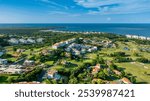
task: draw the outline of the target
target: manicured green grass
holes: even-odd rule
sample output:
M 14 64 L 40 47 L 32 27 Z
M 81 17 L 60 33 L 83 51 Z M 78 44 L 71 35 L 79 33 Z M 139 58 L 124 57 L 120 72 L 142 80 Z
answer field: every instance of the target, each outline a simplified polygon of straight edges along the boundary
M 95 54 L 97 53 L 90 53 L 86 55 L 87 57 L 91 59 L 95 59 L 97 55 Z
M 143 65 L 137 62 L 133 63 L 116 63 L 117 65 L 123 68 L 124 68 L 127 73 L 131 73 L 132 75 L 137 77 L 137 83 L 149 83 L 150 85 L 150 65 Z M 149 68 L 144 68 L 144 66 L 148 67 Z M 146 71 L 148 75 L 145 74 Z
M 8 58 L 9 61 L 16 62 L 17 60 L 17 58 Z
M 53 65 L 54 61 L 48 61 L 44 63 L 47 65 Z
M 84 60 L 83 62 L 86 63 L 90 63 L 94 62 L 90 59 L 86 59 L 88 60 Z
M 131 73 L 132 75 L 137 77 L 137 83 L 149 83 L 150 85 L 150 64 L 146 64 L 135 62 L 137 63 L 115 63 L 119 66 L 124 68 L 127 73 Z M 150 59 L 150 54 L 146 52 L 140 52 L 139 49 L 140 48 L 145 46 L 141 45 L 143 46 L 138 45 L 133 42 L 127 42 L 125 43 L 119 42 L 116 43 L 120 46 L 117 48 L 113 48 L 103 49 L 99 52 L 102 53 L 108 54 L 121 51 L 126 53 L 126 54 L 130 56 L 127 56 L 133 59 L 133 60 L 137 60 L 135 59 L 139 58 L 138 56 L 134 56 L 133 53 L 135 51 L 140 54 L 140 58 L 141 57 L 144 57 Z M 106 60 L 113 60 L 113 57 L 110 57 L 106 55 L 101 54 L 100 56 L 102 57 Z M 131 50 L 124 50 L 124 47 L 127 47 Z M 144 74 L 147 72 L 148 75 Z
M 59 70 L 59 69 L 64 68 L 64 67 L 60 65 L 57 65 L 50 68 L 54 69 Z
M 81 65 L 84 63 L 80 61 L 71 60 L 67 61 L 70 62 L 74 64 Z

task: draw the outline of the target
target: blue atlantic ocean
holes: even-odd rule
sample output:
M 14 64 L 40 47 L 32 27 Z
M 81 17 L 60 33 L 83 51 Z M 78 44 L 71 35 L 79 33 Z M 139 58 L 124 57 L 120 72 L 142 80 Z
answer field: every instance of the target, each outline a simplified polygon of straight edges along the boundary
M 130 34 L 144 36 L 148 36 L 149 38 L 150 34 L 150 24 L 142 24 L 136 23 L 132 24 L 124 23 L 126 24 L 118 23 L 104 23 L 106 24 L 100 23 L 85 23 L 87 24 L 79 23 L 68 23 L 70 24 L 66 23 L 67 24 L 63 23 L 59 23 L 47 24 L 37 23 L 39 24 L 0 24 L 0 28 L 45 28 L 51 30 L 52 27 L 54 29 L 52 30 L 68 31 L 77 31 L 82 32 L 82 31 L 86 32 L 88 31 L 105 32 L 119 34 L 125 35 L 126 34 Z

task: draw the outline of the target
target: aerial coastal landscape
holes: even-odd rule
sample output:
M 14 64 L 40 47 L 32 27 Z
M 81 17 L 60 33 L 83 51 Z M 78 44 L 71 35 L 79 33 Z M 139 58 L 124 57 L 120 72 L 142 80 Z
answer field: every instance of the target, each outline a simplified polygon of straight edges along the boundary
M 30 84 L 149 84 L 150 82 L 150 37 L 144 36 L 135 35 L 127 34 L 125 35 L 108 33 L 106 32 L 92 32 L 88 31 L 84 32 L 70 31 L 63 31 L 57 30 L 58 26 L 55 29 L 55 26 L 49 26 L 49 28 L 39 28 L 35 27 L 29 28 L 0 28 L 0 65 L 0 83 Z
M 128 1 L 118 0 L 8 0 L 0 0 L 0 66 L 0 84 L 150 84 L 150 5 L 150 1 L 146 0 L 132 0 Z

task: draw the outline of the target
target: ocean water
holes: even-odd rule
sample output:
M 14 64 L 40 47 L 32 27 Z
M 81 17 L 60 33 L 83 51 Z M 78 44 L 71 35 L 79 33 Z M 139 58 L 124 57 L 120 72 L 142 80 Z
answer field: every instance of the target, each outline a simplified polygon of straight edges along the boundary
M 104 32 L 120 34 L 124 35 L 126 34 L 130 34 L 144 36 L 150 37 L 150 24 L 96 24 L 92 23 L 82 24 L 83 23 L 79 24 L 63 24 L 65 23 L 61 24 L 61 23 L 59 24 L 0 24 L 0 28 L 44 28 L 49 29 L 53 28 L 53 30 L 70 31 L 89 31 Z

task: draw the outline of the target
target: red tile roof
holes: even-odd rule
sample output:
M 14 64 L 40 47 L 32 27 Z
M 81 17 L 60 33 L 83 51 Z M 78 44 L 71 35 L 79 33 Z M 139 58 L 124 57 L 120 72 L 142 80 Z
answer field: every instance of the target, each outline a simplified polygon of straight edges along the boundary
M 124 82 L 126 84 L 132 84 L 132 82 L 127 78 L 125 77 L 121 79 L 123 83 Z

